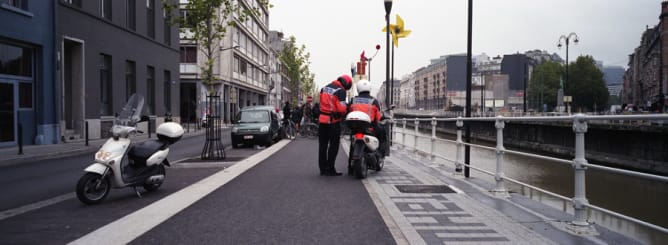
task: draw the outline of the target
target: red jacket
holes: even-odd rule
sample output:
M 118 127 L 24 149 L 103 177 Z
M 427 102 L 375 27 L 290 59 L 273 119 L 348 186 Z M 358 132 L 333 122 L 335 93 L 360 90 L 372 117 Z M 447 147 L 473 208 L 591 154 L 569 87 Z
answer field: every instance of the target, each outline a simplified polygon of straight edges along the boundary
M 345 101 L 346 91 L 339 81 L 335 80 L 323 88 L 320 92 L 320 110 L 319 123 L 329 124 L 341 122 L 344 118 L 347 111 L 347 105 Z
M 367 92 L 356 97 L 354 97 L 350 106 L 350 111 L 360 111 L 366 113 L 370 117 L 372 122 L 379 122 L 381 118 L 380 106 L 377 100 L 371 96 Z

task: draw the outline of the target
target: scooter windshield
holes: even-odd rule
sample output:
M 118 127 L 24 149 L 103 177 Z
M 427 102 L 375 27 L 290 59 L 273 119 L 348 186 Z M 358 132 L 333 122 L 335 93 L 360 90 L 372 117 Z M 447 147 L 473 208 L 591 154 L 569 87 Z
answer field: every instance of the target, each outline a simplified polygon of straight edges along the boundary
M 139 122 L 144 103 L 144 97 L 138 94 L 133 94 L 128 100 L 128 101 L 114 121 L 114 125 L 131 126 L 135 126 L 137 122 Z

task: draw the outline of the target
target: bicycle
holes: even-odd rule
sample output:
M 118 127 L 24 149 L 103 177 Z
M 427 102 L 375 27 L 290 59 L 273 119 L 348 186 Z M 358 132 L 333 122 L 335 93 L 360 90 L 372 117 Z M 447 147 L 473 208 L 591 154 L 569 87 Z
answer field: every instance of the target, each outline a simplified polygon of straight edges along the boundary
M 310 138 L 319 136 L 318 135 L 318 128 L 319 128 L 317 124 L 310 122 L 308 122 L 301 126 L 300 131 L 300 135 L 302 135 L 304 137 L 310 137 Z

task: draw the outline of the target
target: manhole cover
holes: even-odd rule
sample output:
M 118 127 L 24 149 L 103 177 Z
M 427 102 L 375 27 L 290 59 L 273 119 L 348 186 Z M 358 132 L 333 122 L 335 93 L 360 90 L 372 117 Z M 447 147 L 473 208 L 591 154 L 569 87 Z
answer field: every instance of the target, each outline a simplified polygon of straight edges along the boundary
M 456 192 L 447 186 L 443 185 L 395 185 L 395 186 L 400 192 L 405 193 L 454 193 Z

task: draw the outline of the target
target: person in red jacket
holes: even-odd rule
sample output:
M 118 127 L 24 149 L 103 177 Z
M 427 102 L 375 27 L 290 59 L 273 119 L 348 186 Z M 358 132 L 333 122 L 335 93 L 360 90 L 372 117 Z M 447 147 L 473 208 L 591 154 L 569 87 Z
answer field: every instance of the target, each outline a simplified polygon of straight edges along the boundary
M 359 94 L 351 100 L 349 112 L 360 111 L 365 113 L 371 118 L 371 127 L 374 134 L 378 139 L 381 146 L 378 151 L 381 153 L 381 162 L 385 155 L 386 157 L 387 147 L 387 137 L 385 129 L 380 123 L 382 116 L 380 104 L 370 93 L 371 87 L 371 82 L 367 80 L 358 80 L 356 84 L 357 91 Z M 350 167 L 350 160 L 348 164 L 349 172 L 351 174 Z M 351 153 L 352 151 L 352 143 L 351 145 Z
M 335 170 L 335 162 L 339 147 L 341 130 L 341 123 L 347 112 L 346 95 L 346 91 L 350 89 L 352 85 L 352 78 L 347 75 L 342 75 L 321 89 L 320 94 L 319 137 L 319 152 L 318 159 L 320 171 L 320 175 L 329 176 L 338 176 L 343 175 Z

